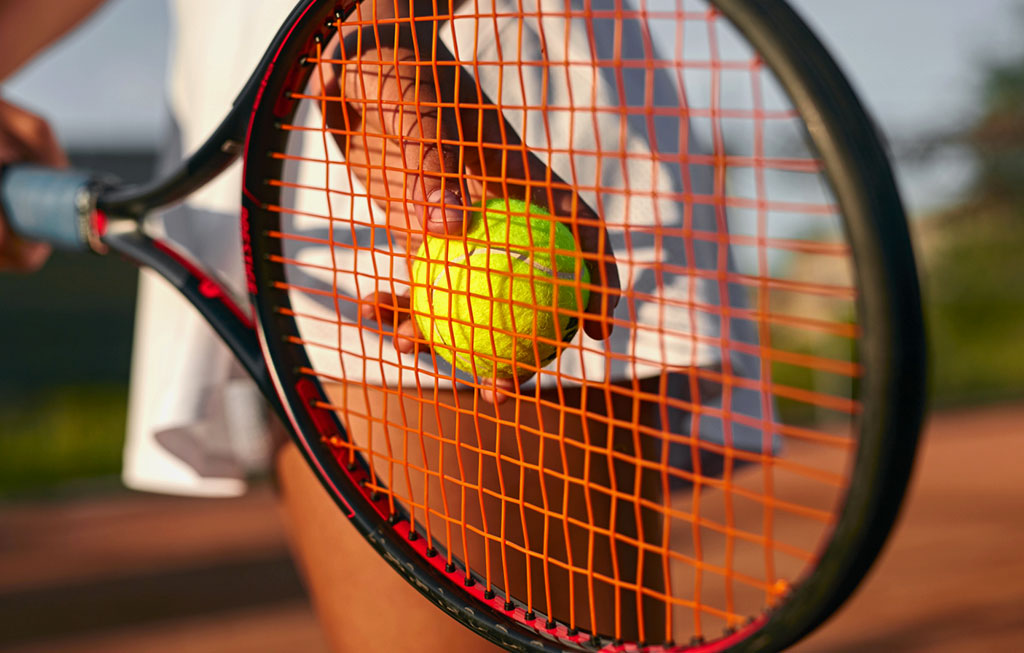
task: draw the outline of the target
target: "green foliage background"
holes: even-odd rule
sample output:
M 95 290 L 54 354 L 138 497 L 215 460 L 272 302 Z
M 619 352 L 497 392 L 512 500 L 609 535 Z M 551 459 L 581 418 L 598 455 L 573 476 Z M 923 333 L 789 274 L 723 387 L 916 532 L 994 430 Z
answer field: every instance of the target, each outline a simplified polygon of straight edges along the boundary
M 935 218 L 920 226 L 924 230 L 935 230 L 937 234 L 920 240 L 936 240 L 922 251 L 921 263 L 924 273 L 925 305 L 931 357 L 931 395 L 936 406 L 1024 397 L 1024 216 L 1021 205 L 990 201 L 962 207 L 950 214 Z
M 38 274 L 28 275 L 0 274 L 0 431 L 0 497 L 44 491 L 74 480 L 114 476 L 119 473 L 126 414 L 127 384 L 137 271 L 114 257 L 105 258 L 57 253 Z
M 988 66 L 981 91 L 984 111 L 976 123 L 959 136 L 960 143 L 972 151 L 979 167 L 969 198 L 959 206 L 918 222 L 916 232 L 925 287 L 926 307 L 932 357 L 932 395 L 937 405 L 1023 397 L 1024 393 L 1024 57 Z

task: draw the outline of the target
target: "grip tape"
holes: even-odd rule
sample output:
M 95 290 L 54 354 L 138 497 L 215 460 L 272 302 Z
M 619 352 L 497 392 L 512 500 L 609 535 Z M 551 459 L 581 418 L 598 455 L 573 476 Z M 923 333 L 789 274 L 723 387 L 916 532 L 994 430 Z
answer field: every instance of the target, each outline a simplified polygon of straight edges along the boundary
M 16 164 L 5 167 L 0 175 L 0 207 L 9 226 L 19 235 L 28 239 L 46 242 L 60 249 L 76 251 L 89 251 L 97 248 L 99 235 L 94 222 L 95 179 L 89 172 L 62 170 L 27 164 Z

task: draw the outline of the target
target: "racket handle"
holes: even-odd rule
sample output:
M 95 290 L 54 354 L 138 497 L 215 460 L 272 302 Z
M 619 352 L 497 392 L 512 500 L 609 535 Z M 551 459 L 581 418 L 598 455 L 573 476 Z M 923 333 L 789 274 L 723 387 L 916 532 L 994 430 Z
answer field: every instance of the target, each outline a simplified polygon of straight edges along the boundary
M 100 241 L 106 220 L 94 209 L 98 186 L 93 175 L 81 171 L 61 170 L 28 164 L 13 164 L 5 167 L 0 175 L 0 210 L 13 231 L 24 238 L 46 242 L 60 249 L 76 251 L 104 251 Z

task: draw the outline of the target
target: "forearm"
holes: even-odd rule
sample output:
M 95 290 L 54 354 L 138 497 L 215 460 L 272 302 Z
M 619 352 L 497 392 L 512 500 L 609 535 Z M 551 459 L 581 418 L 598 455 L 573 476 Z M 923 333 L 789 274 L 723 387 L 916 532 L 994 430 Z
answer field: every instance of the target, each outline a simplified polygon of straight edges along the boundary
M 373 20 L 380 21 L 385 21 L 396 18 L 407 18 L 413 15 L 418 16 L 451 15 L 468 0 L 364 0 L 356 9 L 356 19 L 360 22 Z M 342 29 L 343 38 L 359 28 L 355 25 L 350 25 Z
M 0 0 L 0 54 L 0 81 L 6 79 L 39 52 L 69 31 L 102 4 L 105 0 L 60 0 L 58 9 L 54 3 L 41 0 Z

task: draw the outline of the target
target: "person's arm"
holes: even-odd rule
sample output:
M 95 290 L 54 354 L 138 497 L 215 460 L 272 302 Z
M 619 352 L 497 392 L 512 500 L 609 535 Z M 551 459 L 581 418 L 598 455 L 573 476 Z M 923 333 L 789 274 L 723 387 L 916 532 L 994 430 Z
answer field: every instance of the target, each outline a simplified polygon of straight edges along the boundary
M 388 209 L 390 228 L 411 252 L 417 250 L 423 232 L 452 235 L 462 233 L 465 207 L 482 200 L 484 170 L 503 171 L 503 190 L 516 199 L 527 199 L 560 215 L 578 214 L 578 237 L 582 250 L 601 255 L 586 259 L 591 278 L 612 292 L 591 292 L 582 327 L 589 337 L 601 340 L 611 335 L 611 317 L 619 297 L 620 281 L 603 224 L 596 212 L 572 192 L 534 153 L 523 147 L 519 136 L 492 101 L 483 94 L 466 66 L 439 65 L 432 75 L 420 75 L 416 63 L 433 61 L 456 62 L 456 58 L 434 34 L 435 24 L 428 20 L 393 20 L 397 18 L 448 16 L 467 0 L 372 0 L 359 5 L 354 18 L 325 49 L 324 61 L 312 78 L 313 94 L 353 100 L 346 103 L 326 103 L 326 123 L 340 127 L 333 134 L 353 173 Z M 381 292 L 365 298 L 362 318 L 395 325 L 393 340 L 398 352 L 413 353 L 424 340 L 409 309 L 410 295 Z M 495 390 L 482 390 L 484 400 L 501 402 L 516 385 L 512 379 L 494 378 Z M 366 137 L 349 139 L 345 124 L 360 124 Z M 478 147 L 458 134 L 479 134 Z M 461 109 L 458 118 L 450 107 L 461 104 L 472 109 Z M 536 181 L 551 178 L 556 185 L 543 187 Z M 416 111 L 408 110 L 413 98 L 420 105 Z M 383 167 L 382 161 L 402 162 Z
M 105 0 L 61 0 L 59 6 L 38 0 L 0 0 L 0 42 L 3 46 L 0 50 L 0 82 L 5 80 L 38 53 L 64 35 L 102 4 Z
M 34 0 L 0 0 L 0 79 L 1 83 L 37 54 L 57 40 L 103 3 L 103 0 L 62 0 L 58 11 L 51 3 Z M 58 167 L 67 166 L 66 157 L 45 120 L 29 111 L 0 99 L 0 170 L 8 163 L 26 161 Z M 28 242 L 12 234 L 5 222 L 0 206 L 0 270 L 8 269 L 30 271 L 39 268 L 49 255 L 50 247 L 44 244 Z

